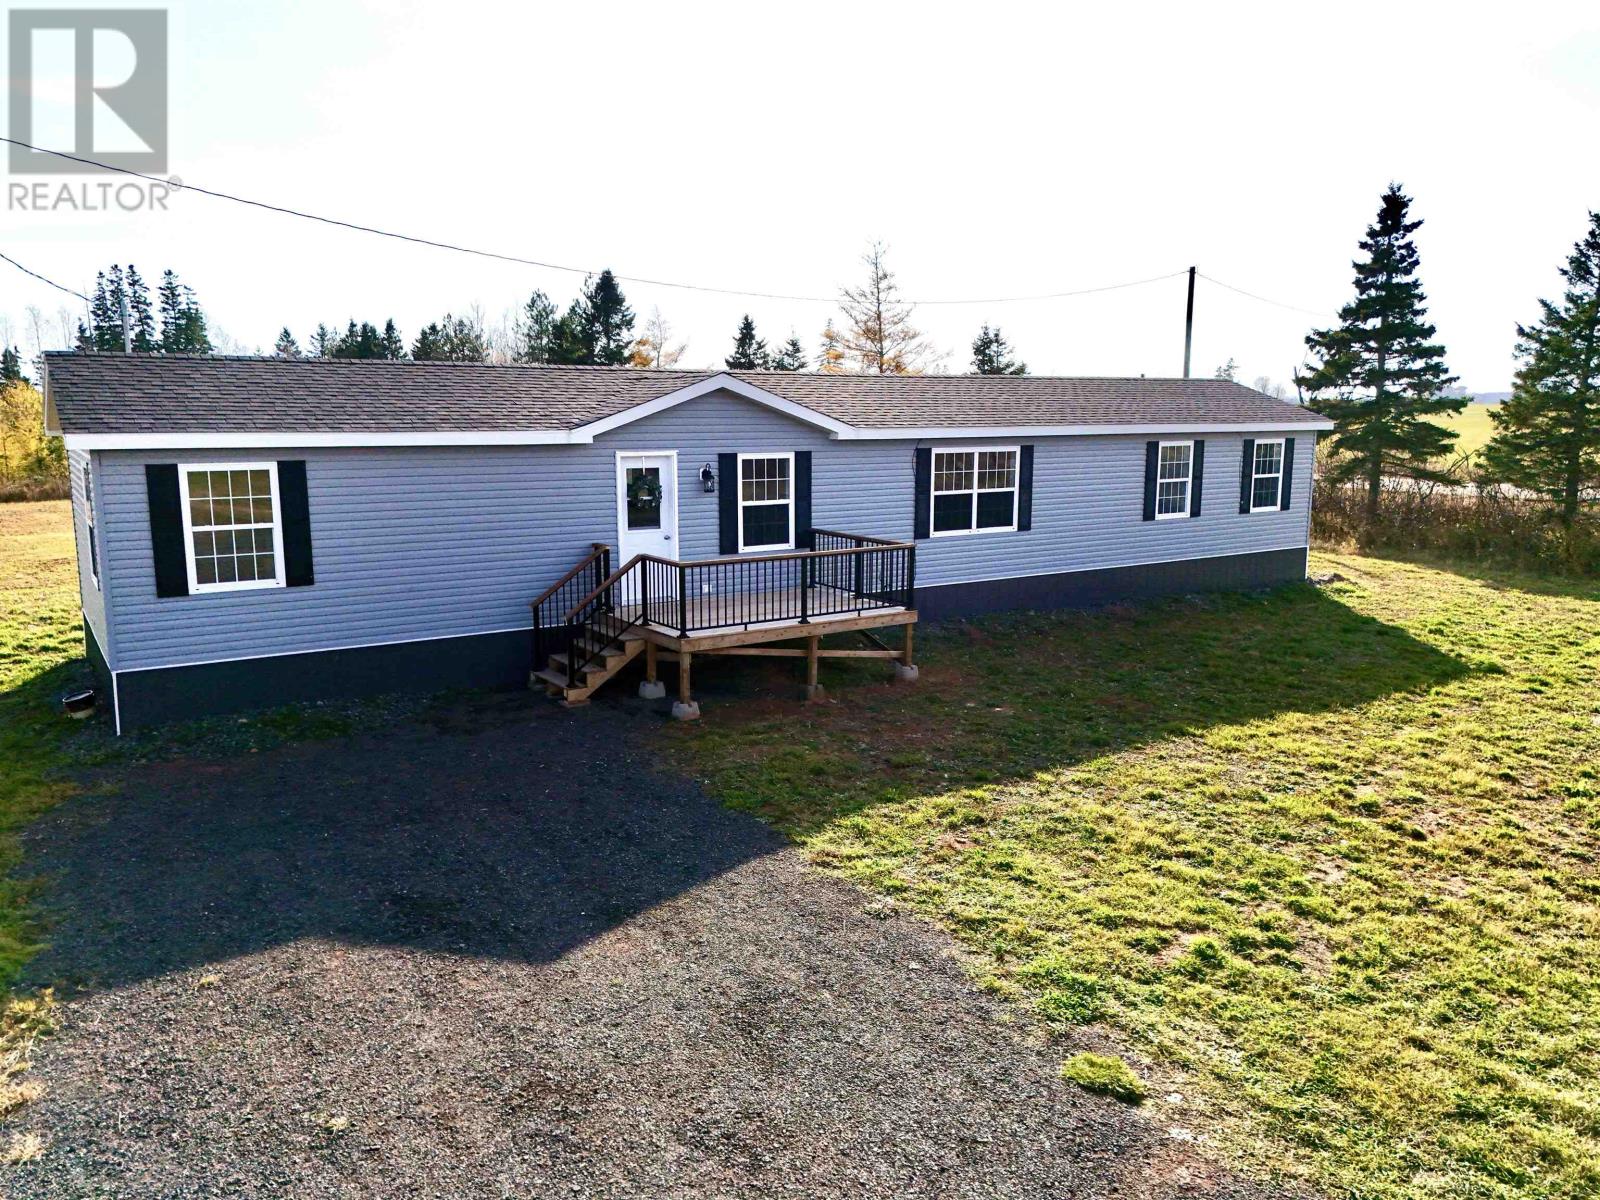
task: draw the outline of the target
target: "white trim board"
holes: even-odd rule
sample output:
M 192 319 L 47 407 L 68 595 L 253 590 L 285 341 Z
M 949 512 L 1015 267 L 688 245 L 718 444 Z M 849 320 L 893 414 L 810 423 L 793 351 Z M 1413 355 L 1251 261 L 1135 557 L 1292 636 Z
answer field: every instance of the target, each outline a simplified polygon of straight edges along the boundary
M 383 448 L 400 447 L 586 445 L 605 432 L 591 426 L 568 430 L 353 432 L 300 431 L 129 433 L 67 434 L 64 439 L 68 448 L 82 451 L 234 449 L 253 450 L 293 448 Z M 1333 429 L 1332 423 L 1296 423 L 1218 424 L 1214 423 L 981 427 L 846 428 L 829 434 L 832 441 L 911 441 L 968 440 L 988 438 L 1019 440 L 1056 437 L 1190 434 L 1315 433 Z

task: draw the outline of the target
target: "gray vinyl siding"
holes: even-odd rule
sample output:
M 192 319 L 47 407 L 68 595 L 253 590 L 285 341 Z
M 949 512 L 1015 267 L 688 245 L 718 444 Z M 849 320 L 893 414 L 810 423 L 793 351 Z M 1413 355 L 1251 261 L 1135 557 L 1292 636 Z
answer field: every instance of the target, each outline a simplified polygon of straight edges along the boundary
M 81 605 L 85 619 L 109 663 L 112 653 L 107 632 L 105 590 L 109 587 L 103 555 L 104 532 L 97 534 L 101 551 L 101 576 L 98 586 L 91 571 L 87 501 L 84 485 L 84 468 L 94 469 L 92 455 L 76 449 L 68 454 L 73 521 L 77 558 Z M 105 507 L 102 497 L 97 497 L 96 512 L 103 515 Z M 97 477 L 95 487 L 101 486 Z
M 119 670 L 524 628 L 530 623 L 530 601 L 598 541 L 616 542 L 615 453 L 620 450 L 678 452 L 679 558 L 718 556 L 718 497 L 703 492 L 698 472 L 721 453 L 812 450 L 814 525 L 910 540 L 913 533 L 913 441 L 834 441 L 813 427 L 725 393 L 715 393 L 620 428 L 585 446 L 314 449 L 260 452 L 100 452 L 102 552 L 117 583 L 111 623 Z M 1207 437 L 1204 515 L 1192 520 L 1142 522 L 1145 437 L 1036 439 L 1032 531 L 936 538 L 918 543 L 918 583 L 926 585 L 1304 547 L 1313 435 L 1298 435 L 1293 506 L 1288 511 L 1241 516 L 1237 511 L 1242 436 Z M 146 462 L 242 462 L 270 459 L 306 459 L 316 581 L 311 587 L 156 598 L 143 468 Z

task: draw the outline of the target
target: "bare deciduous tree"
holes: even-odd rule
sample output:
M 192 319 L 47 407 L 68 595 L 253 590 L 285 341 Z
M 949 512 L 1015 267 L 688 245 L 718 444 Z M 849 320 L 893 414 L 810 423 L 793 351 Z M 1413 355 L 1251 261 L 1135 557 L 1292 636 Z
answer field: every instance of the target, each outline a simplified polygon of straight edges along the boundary
M 867 268 L 867 278 L 863 285 L 841 289 L 841 304 L 847 325 L 841 343 L 856 372 L 866 374 L 918 374 L 938 357 L 923 335 L 910 322 L 915 308 L 901 299 L 893 274 L 886 266 L 887 246 L 875 240 L 861 260 Z
M 633 345 L 630 356 L 630 366 L 661 369 L 674 367 L 681 359 L 687 348 L 687 340 L 674 345 L 672 341 L 672 328 L 658 309 L 654 307 L 643 334 Z

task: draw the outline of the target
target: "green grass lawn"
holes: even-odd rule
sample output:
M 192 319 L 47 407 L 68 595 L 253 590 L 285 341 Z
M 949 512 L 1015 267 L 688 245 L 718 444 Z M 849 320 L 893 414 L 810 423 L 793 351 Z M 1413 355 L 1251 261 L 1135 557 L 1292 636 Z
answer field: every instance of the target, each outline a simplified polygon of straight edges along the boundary
M 1448 414 L 1438 418 L 1439 422 L 1455 430 L 1458 434 L 1458 438 L 1452 449 L 1450 457 L 1455 458 L 1465 454 L 1476 454 L 1492 437 L 1495 430 L 1489 415 L 1499 406 L 1473 403 L 1457 414 Z
M 1059 1036 L 1064 1051 L 1120 1052 L 1147 1081 L 1151 1113 L 1264 1170 L 1289 1172 L 1347 1197 L 1575 1197 L 1600 1195 L 1600 584 L 1457 573 L 1365 558 L 1317 555 L 1312 569 L 1345 577 L 1327 586 L 1078 614 L 1005 618 L 923 634 L 921 684 L 895 689 L 864 664 L 824 664 L 835 701 L 797 716 L 793 704 L 707 705 L 703 727 L 671 730 L 676 752 L 727 802 L 760 813 L 797 838 L 815 862 L 936 920 L 966 947 L 975 976 Z
M 923 682 L 897 690 L 861 662 L 824 663 L 836 701 L 799 712 L 792 701 L 708 704 L 704 726 L 668 730 L 676 751 L 729 802 L 760 812 L 797 838 L 816 862 L 939 921 L 969 949 L 975 975 L 1060 1036 L 1070 1076 L 1114 1094 L 1144 1094 L 1153 1114 L 1263 1168 L 1303 1175 L 1342 1195 L 1369 1197 L 1581 1197 L 1600 1187 L 1600 584 L 1434 570 L 1366 558 L 1317 556 L 1313 568 L 1346 577 L 1328 586 L 1079 614 L 1001 618 L 920 635 Z M 22 875 L 0 884 L 0 989 L 38 943 L 17 830 L 68 792 L 63 766 L 180 748 L 343 732 L 366 710 L 279 714 L 110 746 L 102 723 L 70 724 L 53 712 L 55 695 L 85 675 L 67 506 L 56 503 L 0 505 L 0 867 Z M 27 1042 L 48 1023 L 48 1010 L 25 1002 L 0 1015 L 0 1116 L 25 1067 Z M 1145 1081 L 1135 1088 L 1085 1052 L 1126 1057 Z M 700 672 L 755 679 L 750 662 L 707 660 Z

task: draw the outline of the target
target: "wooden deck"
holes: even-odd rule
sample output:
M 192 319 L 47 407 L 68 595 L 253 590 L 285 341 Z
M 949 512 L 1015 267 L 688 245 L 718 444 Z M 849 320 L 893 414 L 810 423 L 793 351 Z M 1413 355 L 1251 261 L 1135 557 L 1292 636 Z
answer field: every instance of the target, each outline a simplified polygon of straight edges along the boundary
M 659 645 L 695 650 L 914 623 L 917 615 L 898 604 L 893 604 L 827 587 L 810 587 L 802 600 L 798 586 L 758 593 L 729 596 L 706 595 L 689 598 L 683 605 L 683 622 L 692 632 L 680 635 L 680 626 L 659 621 L 660 606 L 653 606 L 659 619 L 652 622 L 639 621 L 639 605 L 621 605 L 616 614 L 620 621 Z M 790 614 L 803 610 L 809 615 L 804 619 L 792 616 L 773 617 L 769 614 Z M 675 601 L 664 606 L 670 610 L 677 607 Z
M 792 657 L 805 659 L 805 696 L 812 700 L 822 695 L 817 663 L 827 657 L 893 659 L 894 678 L 908 682 L 918 675 L 913 659 L 915 544 L 812 528 L 803 541 L 816 549 L 682 562 L 641 553 L 613 572 L 609 547 L 600 544 L 533 602 L 535 664 L 530 679 L 571 705 L 585 703 L 593 692 L 638 657 L 645 663 L 641 695 L 657 699 L 666 692 L 656 673 L 660 662 L 677 664 L 678 699 L 672 715 L 691 720 L 700 714 L 691 692 L 691 665 L 695 654 Z M 863 646 L 821 648 L 824 636 L 857 633 Z M 904 629 L 900 647 L 890 647 L 870 631 L 890 626 Z M 803 646 L 773 645 L 798 640 Z

